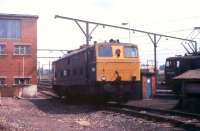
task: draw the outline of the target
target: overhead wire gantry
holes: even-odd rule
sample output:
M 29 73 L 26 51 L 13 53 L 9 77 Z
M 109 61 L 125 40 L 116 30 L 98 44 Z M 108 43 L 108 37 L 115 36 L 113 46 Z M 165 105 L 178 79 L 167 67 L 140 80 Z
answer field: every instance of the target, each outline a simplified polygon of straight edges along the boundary
M 103 23 L 95 22 L 84 20 L 68 17 L 57 15 L 55 15 L 55 18 L 57 18 L 69 20 L 74 21 L 78 26 L 82 32 L 85 36 L 86 40 L 86 46 L 89 46 L 89 41 L 90 41 L 92 37 L 91 36 L 92 34 L 98 26 L 108 27 L 121 29 L 126 30 L 132 31 L 140 33 L 143 33 L 148 35 L 150 39 L 153 44 L 154 48 L 154 70 L 156 74 L 156 87 L 157 85 L 157 47 L 159 42 L 162 37 L 175 39 L 179 40 L 186 41 L 192 44 L 193 47 L 194 45 L 194 52 L 197 53 L 197 42 L 193 40 L 172 36 L 156 33 L 136 29 L 123 27 L 121 26 L 112 25 Z M 86 78 L 88 81 L 88 62 L 87 62 L 86 71 Z M 85 30 L 80 24 L 80 23 L 84 23 L 85 25 Z M 90 32 L 90 25 L 94 25 L 94 26 Z M 87 60 L 85 60 L 88 61 L 88 51 L 86 51 Z

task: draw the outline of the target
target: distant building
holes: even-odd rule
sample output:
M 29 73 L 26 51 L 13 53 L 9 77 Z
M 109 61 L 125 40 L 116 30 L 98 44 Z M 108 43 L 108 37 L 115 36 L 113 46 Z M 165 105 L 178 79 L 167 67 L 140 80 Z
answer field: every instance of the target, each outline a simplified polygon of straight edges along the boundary
M 3 87 L 11 89 L 11 88 L 32 86 L 34 85 L 37 86 L 37 22 L 38 16 L 28 15 L 5 14 L 0 14 L 0 86 Z

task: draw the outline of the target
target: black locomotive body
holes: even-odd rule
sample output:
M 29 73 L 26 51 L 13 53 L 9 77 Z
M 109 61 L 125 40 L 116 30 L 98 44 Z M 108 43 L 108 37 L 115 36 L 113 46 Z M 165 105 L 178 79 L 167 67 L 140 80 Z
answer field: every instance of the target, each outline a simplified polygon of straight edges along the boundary
M 197 69 L 200 68 L 200 55 L 187 55 L 189 56 L 184 56 L 170 57 L 166 59 L 165 68 L 165 78 L 166 84 L 172 88 L 177 94 L 180 94 L 181 88 L 181 82 L 177 80 L 174 80 L 173 78 L 189 70 Z

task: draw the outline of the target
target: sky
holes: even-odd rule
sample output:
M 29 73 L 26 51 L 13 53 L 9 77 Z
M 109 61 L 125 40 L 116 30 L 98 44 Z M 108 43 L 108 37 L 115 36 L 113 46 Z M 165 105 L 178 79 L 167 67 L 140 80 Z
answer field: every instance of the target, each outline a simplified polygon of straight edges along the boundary
M 39 15 L 38 24 L 38 49 L 64 49 L 69 50 L 79 48 L 80 45 L 85 44 L 85 37 L 76 24 L 72 21 L 60 19 L 54 19 L 55 14 L 75 18 L 91 21 L 115 25 L 122 26 L 121 23 L 129 23 L 129 25 L 123 26 L 137 29 L 185 38 L 191 33 L 194 27 L 200 26 L 200 7 L 199 9 L 200 1 L 198 0 L 47 0 L 0 0 L 0 13 L 20 14 Z M 129 40 L 129 32 L 124 30 L 115 29 L 106 27 L 107 28 L 98 27 L 92 35 L 91 45 L 95 41 L 101 42 L 112 38 L 114 39 L 118 39 L 122 42 L 131 42 L 138 45 L 140 53 L 141 63 L 145 64 L 149 61 L 153 61 L 153 45 L 147 35 L 135 32 L 131 32 L 131 40 Z M 158 45 L 158 64 L 160 65 L 164 64 L 166 57 L 177 55 L 186 53 L 180 43 L 183 41 L 170 39 L 162 38 L 161 39 Z M 46 52 L 38 52 L 38 56 L 60 56 L 64 53 Z M 48 66 L 49 60 L 45 59 L 38 59 L 39 63 Z M 198 33 L 198 30 L 193 34 Z

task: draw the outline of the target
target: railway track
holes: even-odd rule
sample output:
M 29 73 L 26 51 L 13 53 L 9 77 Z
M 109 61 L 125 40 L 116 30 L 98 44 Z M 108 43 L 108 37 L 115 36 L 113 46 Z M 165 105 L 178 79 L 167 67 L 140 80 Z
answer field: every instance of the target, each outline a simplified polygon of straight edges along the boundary
M 38 86 L 41 86 L 47 88 L 52 88 L 52 82 L 48 80 L 42 80 L 38 82 Z
M 200 129 L 200 115 L 196 114 L 189 113 L 177 111 L 170 110 L 152 109 L 153 108 L 138 107 L 134 106 L 117 104 L 113 103 L 108 103 L 103 105 L 102 104 L 101 108 L 117 112 L 139 117 L 146 119 L 151 120 L 158 122 L 166 122 L 171 124 L 175 126 L 176 127 L 183 128 L 189 130 L 199 131 Z
M 58 99 L 59 97 L 59 96 L 55 94 L 53 90 L 51 81 L 45 81 L 47 80 L 38 82 L 38 91 L 44 95 L 50 97 Z
M 183 112 L 175 110 L 167 110 L 151 108 L 142 107 L 138 107 L 136 106 L 112 103 L 108 103 L 98 106 L 100 109 L 104 109 L 116 112 L 127 114 L 133 116 L 141 117 L 142 118 L 155 121 L 158 122 L 166 122 L 171 124 L 175 126 L 176 127 L 185 128 L 183 129 L 198 131 L 200 130 L 200 115 L 191 113 Z M 52 88 L 50 88 L 46 82 L 39 84 L 39 89 L 43 91 L 40 92 L 43 93 L 46 95 L 52 96 L 54 98 L 59 98 L 53 94 L 50 93 L 48 93 L 53 91 Z M 47 91 L 49 92 L 46 92 Z

